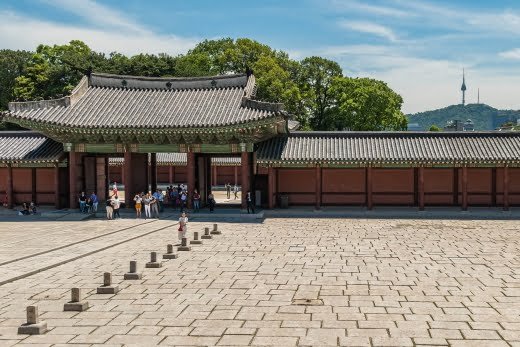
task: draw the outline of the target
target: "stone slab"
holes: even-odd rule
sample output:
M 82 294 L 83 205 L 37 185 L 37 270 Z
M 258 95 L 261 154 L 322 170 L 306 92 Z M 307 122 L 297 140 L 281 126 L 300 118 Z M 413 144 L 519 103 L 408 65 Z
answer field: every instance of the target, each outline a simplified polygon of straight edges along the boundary
M 146 268 L 158 268 L 162 267 L 162 262 L 147 262 L 145 265 Z
M 176 259 L 178 258 L 178 254 L 174 253 L 166 253 L 168 254 L 163 254 L 163 259 Z
M 124 280 L 138 280 L 142 279 L 142 274 L 140 273 L 131 273 L 129 272 L 124 274 Z
M 191 251 L 191 247 L 189 246 L 180 246 L 176 249 L 179 251 Z
M 18 327 L 18 334 L 23 335 L 38 335 L 45 334 L 48 330 L 46 321 L 41 321 L 41 322 L 34 324 L 22 324 L 22 325 Z
M 97 287 L 97 294 L 117 294 L 119 290 L 119 287 L 117 286 L 99 286 L 101 287 Z
M 69 302 L 64 304 L 64 311 L 74 311 L 81 312 L 85 311 L 89 308 L 89 304 L 88 301 L 81 301 L 77 302 Z

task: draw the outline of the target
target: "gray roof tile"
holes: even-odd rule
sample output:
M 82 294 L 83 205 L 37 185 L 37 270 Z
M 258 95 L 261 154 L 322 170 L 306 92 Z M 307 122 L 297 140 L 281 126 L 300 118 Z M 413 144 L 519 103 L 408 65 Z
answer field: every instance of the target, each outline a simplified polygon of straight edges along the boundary
M 0 132 L 0 162 L 58 162 L 63 155 L 63 148 L 62 144 L 54 141 L 36 132 L 22 131 L 7 131 L 3 132 Z

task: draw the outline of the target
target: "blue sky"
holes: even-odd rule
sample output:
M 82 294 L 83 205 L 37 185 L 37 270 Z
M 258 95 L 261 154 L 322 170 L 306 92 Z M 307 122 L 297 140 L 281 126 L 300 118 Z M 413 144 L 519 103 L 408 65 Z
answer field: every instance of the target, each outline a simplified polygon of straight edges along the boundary
M 129 55 L 142 52 L 175 54 L 184 53 L 201 40 L 225 37 L 246 37 L 256 39 L 277 49 L 286 50 L 294 60 L 317 54 L 338 61 L 347 76 L 367 76 L 383 80 L 404 97 L 404 112 L 417 112 L 459 103 L 462 68 L 466 69 L 467 98 L 469 102 L 477 102 L 477 88 L 480 88 L 481 101 L 498 108 L 520 109 L 520 0 L 460 0 L 454 1 L 434 0 L 286 0 L 244 1 L 228 0 L 156 0 L 152 1 L 124 0 L 3 0 L 0 4 L 0 48 L 23 49 L 33 50 L 38 43 L 61 44 L 79 38 L 96 50 L 105 52 L 118 51 Z

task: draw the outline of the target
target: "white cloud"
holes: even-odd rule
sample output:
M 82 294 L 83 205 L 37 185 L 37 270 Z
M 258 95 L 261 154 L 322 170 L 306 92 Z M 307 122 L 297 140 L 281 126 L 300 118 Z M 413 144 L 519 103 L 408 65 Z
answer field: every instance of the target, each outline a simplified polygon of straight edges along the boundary
M 0 44 L 1 48 L 33 50 L 40 44 L 64 44 L 75 39 L 84 41 L 94 50 L 107 53 L 115 51 L 130 55 L 141 53 L 164 53 L 175 54 L 184 53 L 195 46 L 199 39 L 193 38 L 185 38 L 174 35 L 161 35 L 150 32 L 131 32 L 118 29 L 109 30 L 62 24 L 23 16 L 12 12 L 0 11 Z
M 364 21 L 359 21 L 341 20 L 338 24 L 342 28 L 359 32 L 364 33 L 370 34 L 385 38 L 393 42 L 398 41 L 397 37 L 393 30 L 389 28 L 375 23 Z
M 499 56 L 506 59 L 519 60 L 520 60 L 520 48 L 516 48 L 508 51 L 501 52 L 500 51 Z
M 337 0 L 333 0 L 329 3 L 337 10 L 343 10 L 354 11 L 376 15 L 384 16 L 399 17 L 408 17 L 412 15 L 411 13 L 397 8 L 387 7 L 385 6 L 373 5 L 351 0 L 345 1 Z

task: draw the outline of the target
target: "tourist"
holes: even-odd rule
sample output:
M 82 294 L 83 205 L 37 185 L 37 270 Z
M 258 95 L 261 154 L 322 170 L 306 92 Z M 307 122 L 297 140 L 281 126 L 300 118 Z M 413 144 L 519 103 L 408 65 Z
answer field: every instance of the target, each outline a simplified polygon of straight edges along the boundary
M 231 195 L 231 187 L 230 183 L 226 183 L 225 188 L 226 186 L 227 198 L 228 199 L 230 199 Z
M 86 207 L 87 195 L 86 197 L 85 192 L 81 192 L 79 199 L 80 211 L 80 213 L 86 213 Z
M 250 191 L 248 191 L 246 197 L 247 209 L 247 213 L 249 214 L 251 209 L 251 211 L 254 215 L 255 211 L 254 208 L 254 204 L 252 195 Z
M 177 189 L 173 189 L 173 187 L 170 191 L 170 195 L 169 199 L 170 201 L 171 207 L 175 209 L 177 207 L 178 203 L 178 201 L 177 201 L 179 198 Z
M 25 201 L 22 205 L 22 209 L 19 213 L 19 215 L 30 215 L 29 206 Z
M 140 193 L 137 193 L 134 198 L 136 214 L 136 218 L 141 218 L 142 201 L 143 199 Z
M 185 212 L 183 212 L 182 211 L 181 216 L 179 219 L 178 238 L 180 242 L 182 242 L 182 238 L 186 237 L 187 229 L 188 218 Z
M 106 210 L 107 220 L 112 220 L 113 218 L 113 210 L 112 199 L 110 198 L 108 198 L 106 202 Z
M 88 197 L 86 201 L 85 209 L 87 214 L 93 213 L 92 212 L 93 206 L 92 201 L 90 197 Z
M 194 211 L 197 212 L 199 211 L 200 207 L 200 201 L 201 197 L 197 190 L 198 189 L 195 189 L 192 198 L 194 207 Z
M 113 198 L 112 202 L 113 208 L 113 217 L 114 219 L 118 218 L 122 218 L 121 217 L 119 213 L 120 205 L 121 204 L 119 199 L 118 196 L 119 195 L 114 195 Z
M 92 203 L 92 212 L 96 213 L 98 209 L 98 198 L 95 192 L 92 192 L 90 199 Z
M 212 192 L 209 192 L 208 197 L 208 202 L 210 210 L 210 212 L 211 214 L 214 210 L 216 203 L 214 196 Z
M 187 200 L 187 194 L 184 190 L 181 194 L 180 199 L 180 212 L 183 212 L 186 206 Z
M 160 189 L 157 189 L 155 193 L 154 192 L 154 196 L 158 202 L 158 207 L 160 213 L 164 212 L 163 201 L 164 203 L 164 195 Z
M 37 214 L 36 205 L 35 206 L 34 202 L 31 202 L 29 206 L 29 208 L 32 214 Z
M 152 218 L 156 218 L 159 219 L 159 209 L 158 202 L 157 198 L 153 195 L 152 196 L 151 190 L 148 194 L 150 195 L 150 204 L 151 214 Z
M 144 196 L 143 200 L 145 211 L 145 219 L 150 218 L 151 218 L 151 203 L 152 199 L 150 194 L 149 193 Z
M 238 194 L 239 190 L 237 185 L 235 183 L 233 190 L 234 194 L 234 198 L 235 200 L 238 199 Z
M 177 189 L 177 190 L 179 197 L 182 191 L 182 189 L 181 184 L 178 184 Z

